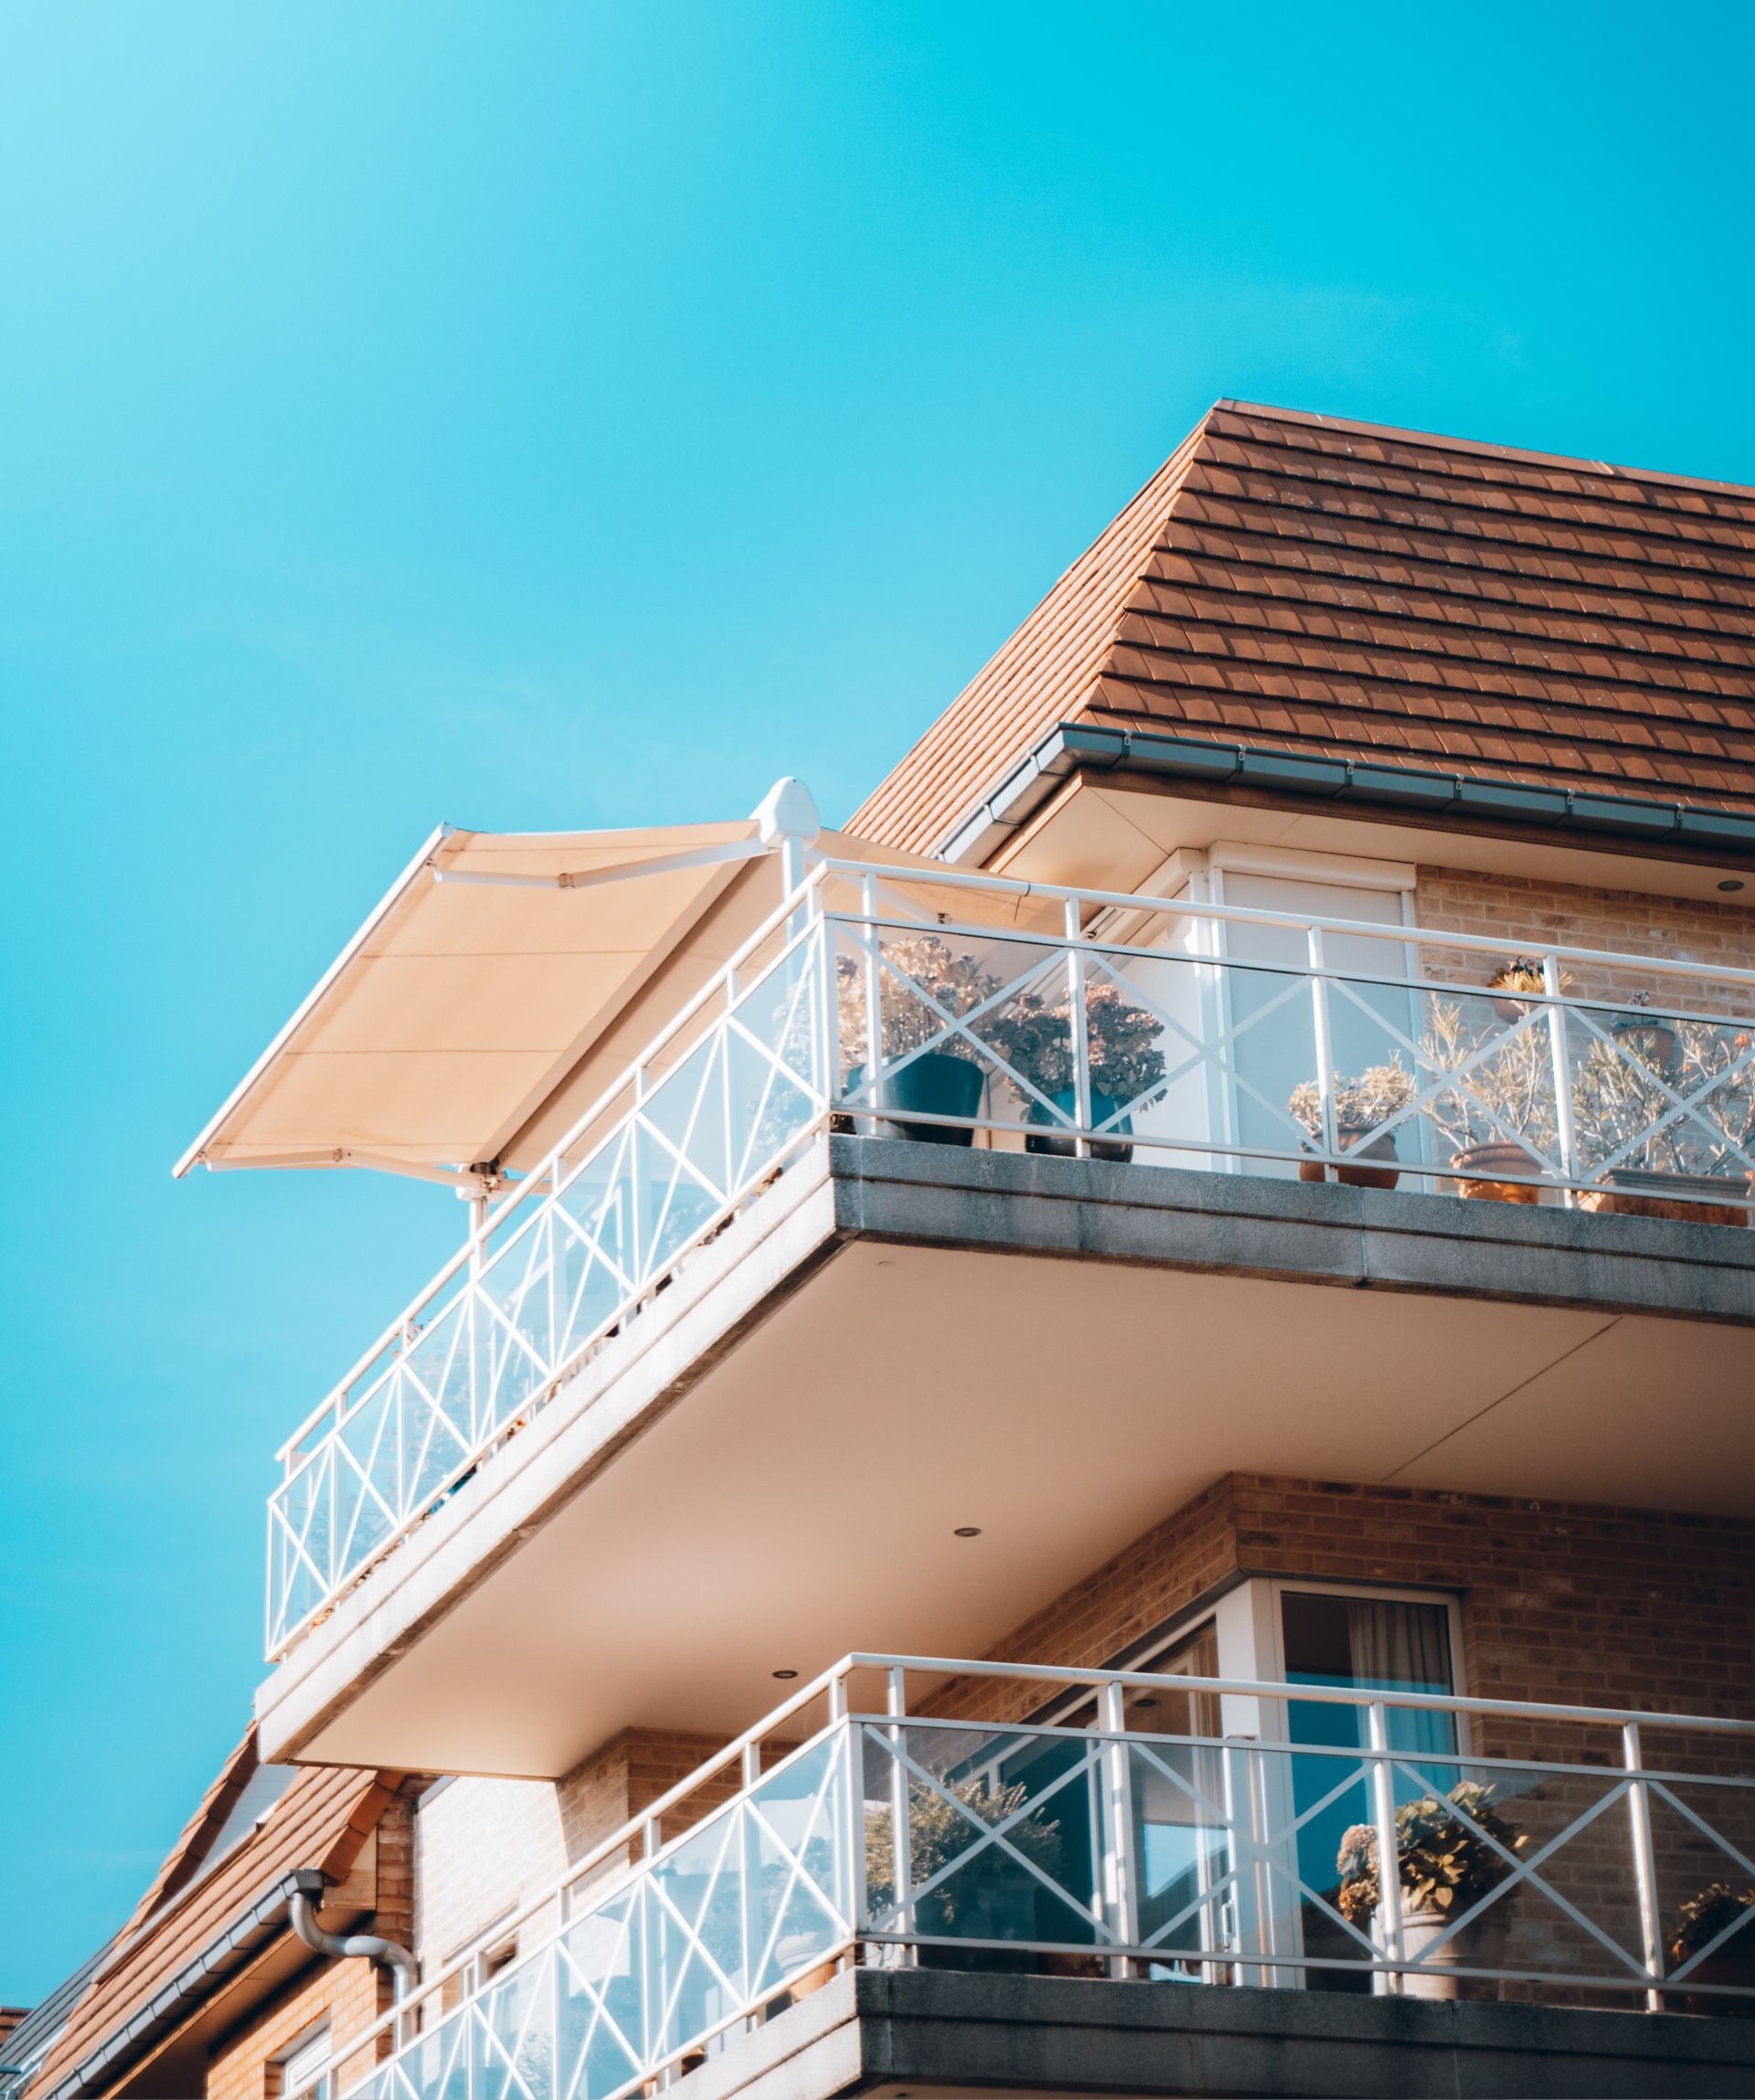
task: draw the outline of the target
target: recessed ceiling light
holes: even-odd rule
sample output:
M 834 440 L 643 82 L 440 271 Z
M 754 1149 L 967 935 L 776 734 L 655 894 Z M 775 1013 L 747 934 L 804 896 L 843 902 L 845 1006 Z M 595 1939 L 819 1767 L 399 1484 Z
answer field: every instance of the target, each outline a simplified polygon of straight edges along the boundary
M 779 1669 L 771 1672 L 774 1679 L 783 1681 L 789 1681 L 796 1679 L 799 1673 L 796 1670 L 789 1669 Z
M 953 1535 L 960 1538 L 973 1538 L 981 1535 L 981 1527 L 970 1525 L 955 1527 Z
M 1741 891 L 1746 886 L 1742 879 L 1730 878 L 1720 881 L 1717 886 L 1719 891 L 1728 893 Z

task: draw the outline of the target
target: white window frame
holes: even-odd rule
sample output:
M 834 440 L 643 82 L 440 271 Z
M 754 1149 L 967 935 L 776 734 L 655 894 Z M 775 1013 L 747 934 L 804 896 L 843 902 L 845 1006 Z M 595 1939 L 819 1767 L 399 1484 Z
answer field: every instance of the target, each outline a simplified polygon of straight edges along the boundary
M 326 2017 L 283 2051 L 278 2059 L 280 2100 L 329 2100 L 333 2089 L 334 2051 L 330 2020 Z

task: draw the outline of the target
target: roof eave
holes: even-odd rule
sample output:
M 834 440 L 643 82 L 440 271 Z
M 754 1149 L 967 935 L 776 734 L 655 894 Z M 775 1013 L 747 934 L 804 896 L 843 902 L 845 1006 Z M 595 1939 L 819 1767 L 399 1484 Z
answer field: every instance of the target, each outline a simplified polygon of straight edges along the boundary
M 983 863 L 1034 816 L 1073 772 L 1123 769 L 1214 790 L 1234 790 L 1346 805 L 1380 818 L 1394 814 L 1558 834 L 1625 852 L 1642 847 L 1691 859 L 1755 862 L 1755 818 L 1693 804 L 1600 794 L 1218 741 L 1064 721 L 1004 773 L 993 788 L 956 823 L 937 850 L 941 858 L 958 863 Z

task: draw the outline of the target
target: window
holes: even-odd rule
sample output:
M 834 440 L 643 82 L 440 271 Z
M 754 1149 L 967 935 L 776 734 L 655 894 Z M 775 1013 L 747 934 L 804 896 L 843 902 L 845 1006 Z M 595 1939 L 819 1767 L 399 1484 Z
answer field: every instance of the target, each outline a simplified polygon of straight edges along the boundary
M 281 2062 L 279 2085 L 280 2100 L 331 2100 L 331 2038 L 327 2023 L 301 2041 Z
M 1289 1686 L 1335 1686 L 1368 1692 L 1447 1693 L 1455 1691 L 1451 1603 L 1425 1597 L 1302 1588 L 1278 1585 L 1282 1673 Z M 1368 1788 L 1363 1777 L 1341 1786 L 1353 1765 L 1344 1753 L 1367 1745 L 1368 1713 L 1360 1707 L 1296 1698 L 1286 1702 L 1287 1739 L 1312 1751 L 1291 1758 L 1291 1808 L 1300 1822 L 1296 1842 L 1297 1874 L 1308 1892 L 1299 1899 L 1301 1936 L 1305 1956 L 1356 1958 L 1360 1950 L 1326 1908 L 1338 1901 L 1338 1855 L 1346 1829 L 1374 1819 Z M 1388 1741 L 1392 1750 L 1446 1758 L 1460 1749 L 1454 1715 L 1390 1707 L 1387 1713 Z M 1446 1764 L 1425 1771 L 1412 1761 L 1395 1772 L 1399 1799 L 1417 1792 L 1415 1774 L 1440 1793 L 1454 1784 L 1455 1771 Z M 1369 1989 L 1369 1976 L 1314 1969 L 1305 1973 L 1310 1989 Z

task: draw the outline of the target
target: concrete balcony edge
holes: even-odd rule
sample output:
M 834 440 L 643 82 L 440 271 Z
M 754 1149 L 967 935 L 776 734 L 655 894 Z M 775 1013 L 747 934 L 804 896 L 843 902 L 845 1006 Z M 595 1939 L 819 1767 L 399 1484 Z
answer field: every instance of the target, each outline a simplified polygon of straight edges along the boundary
M 688 2100 L 824 2100 L 869 2089 L 1247 2095 L 1341 2095 L 1416 2100 L 1427 2095 L 1755 2095 L 1755 2022 L 1610 2009 L 1587 2010 L 1145 1981 L 994 1976 L 955 1971 L 860 1969 L 844 1973 L 802 2002 L 729 2045 L 675 2088 Z
M 1298 1281 L 1755 1324 L 1755 1230 L 1279 1179 L 839 1136 L 829 1140 L 838 1228 L 846 1233 L 962 1247 L 1139 1263 Z

